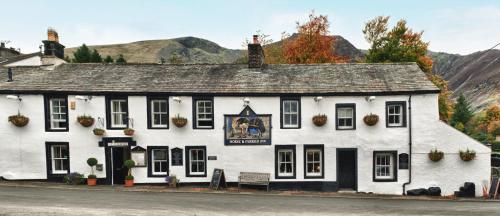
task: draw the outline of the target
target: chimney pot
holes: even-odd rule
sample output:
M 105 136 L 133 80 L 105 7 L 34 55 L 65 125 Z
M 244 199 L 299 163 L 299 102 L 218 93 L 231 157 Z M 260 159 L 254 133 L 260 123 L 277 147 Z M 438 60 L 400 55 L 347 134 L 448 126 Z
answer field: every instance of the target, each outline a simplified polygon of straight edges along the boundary
M 48 39 L 46 40 L 50 41 L 59 42 L 58 34 L 56 30 L 52 28 L 49 28 L 47 31 L 47 33 Z
M 7 82 L 12 82 L 13 81 L 13 77 L 12 68 L 8 68 L 7 75 L 8 75 L 8 79 Z
M 3 42 L 0 43 L 0 48 L 5 48 L 5 43 Z
M 253 44 L 259 44 L 258 35 L 253 35 Z

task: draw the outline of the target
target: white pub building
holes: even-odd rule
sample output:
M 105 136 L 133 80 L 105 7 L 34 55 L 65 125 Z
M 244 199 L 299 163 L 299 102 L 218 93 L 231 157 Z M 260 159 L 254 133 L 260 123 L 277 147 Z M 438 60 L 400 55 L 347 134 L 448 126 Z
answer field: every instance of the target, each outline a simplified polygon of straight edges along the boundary
M 0 176 L 7 180 L 37 180 L 60 181 L 64 175 L 73 172 L 89 174 L 91 169 L 85 162 L 90 156 L 99 160 L 97 175 L 101 184 L 122 184 L 126 173 L 123 161 L 132 158 L 139 165 L 132 170 L 136 183 L 165 183 L 165 176 L 176 175 L 182 184 L 208 184 L 215 168 L 224 169 L 226 179 L 230 184 L 238 181 L 239 172 L 258 172 L 271 174 L 271 189 L 297 189 L 331 191 L 348 190 L 386 194 L 402 194 L 411 189 L 439 186 L 443 195 L 450 195 L 467 181 L 476 184 L 476 195 L 481 196 L 481 187 L 490 180 L 490 149 L 439 120 L 438 109 L 438 88 L 431 83 L 415 63 L 381 64 L 350 64 L 264 65 L 262 47 L 255 43 L 249 45 L 249 64 L 195 64 L 173 65 L 145 64 L 68 64 L 2 68 L 0 80 L 0 146 Z M 462 161 L 458 151 L 475 150 L 476 158 L 470 161 Z M 444 151 L 444 157 L 438 162 L 430 161 L 428 153 L 432 150 Z M 14 125 L 15 120 L 8 121 L 9 117 L 18 115 L 29 117 L 29 122 L 24 125 Z M 96 121 L 87 128 L 76 120 L 82 116 L 91 117 Z M 106 131 L 103 135 L 94 135 L 94 128 Z M 134 129 L 133 134 L 125 135 L 124 129 Z

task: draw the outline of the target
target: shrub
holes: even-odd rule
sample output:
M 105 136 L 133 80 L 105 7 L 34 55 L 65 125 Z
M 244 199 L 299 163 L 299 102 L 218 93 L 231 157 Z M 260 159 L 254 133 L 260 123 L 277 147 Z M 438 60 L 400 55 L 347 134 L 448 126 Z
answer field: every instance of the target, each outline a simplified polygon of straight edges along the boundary
M 98 161 L 96 158 L 90 158 L 87 160 L 87 164 L 92 167 L 96 165 L 97 165 Z
M 464 124 L 461 123 L 461 122 L 457 122 L 459 123 L 456 123 L 455 128 L 460 131 L 463 132 L 464 132 L 465 129 Z
M 500 151 L 500 141 L 496 141 L 492 143 L 492 150 L 495 151 Z
M 81 174 L 77 172 L 72 172 L 74 173 L 69 173 L 68 175 L 64 176 L 64 182 L 68 184 L 75 185 L 83 184 L 85 182 L 84 175 Z

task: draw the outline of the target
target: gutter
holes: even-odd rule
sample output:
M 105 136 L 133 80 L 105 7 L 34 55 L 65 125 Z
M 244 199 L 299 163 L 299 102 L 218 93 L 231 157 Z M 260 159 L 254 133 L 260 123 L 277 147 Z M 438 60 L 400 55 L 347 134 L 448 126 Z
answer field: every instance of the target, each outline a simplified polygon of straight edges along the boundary
M 411 99 L 412 95 L 409 95 L 408 103 L 409 121 L 408 119 L 409 137 L 409 156 L 408 167 L 409 177 L 407 182 L 406 182 L 402 185 L 403 195 L 406 195 L 406 186 L 410 184 L 411 184 L 412 180 L 412 171 L 411 173 L 412 167 L 412 114 L 411 110 L 412 108 Z

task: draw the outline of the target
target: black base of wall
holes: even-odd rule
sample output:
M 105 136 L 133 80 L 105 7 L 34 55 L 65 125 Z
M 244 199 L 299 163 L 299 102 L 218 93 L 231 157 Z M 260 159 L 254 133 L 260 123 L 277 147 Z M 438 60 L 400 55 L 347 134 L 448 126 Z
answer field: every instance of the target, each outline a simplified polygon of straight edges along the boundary
M 334 192 L 338 191 L 338 186 L 337 182 L 331 181 L 308 181 L 300 182 L 295 181 L 291 182 L 270 182 L 270 190 L 290 190 L 313 191 Z M 179 186 L 200 187 L 209 187 L 210 182 L 190 182 L 186 183 L 180 183 Z M 244 188 L 257 189 L 261 189 L 266 190 L 266 185 L 243 185 L 240 187 Z M 136 185 L 166 185 L 166 183 L 136 183 Z M 228 182 L 227 185 L 229 187 L 238 187 L 238 182 Z

